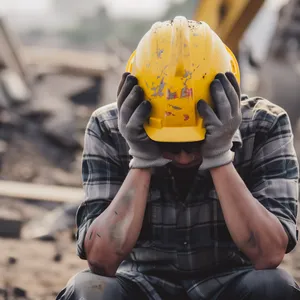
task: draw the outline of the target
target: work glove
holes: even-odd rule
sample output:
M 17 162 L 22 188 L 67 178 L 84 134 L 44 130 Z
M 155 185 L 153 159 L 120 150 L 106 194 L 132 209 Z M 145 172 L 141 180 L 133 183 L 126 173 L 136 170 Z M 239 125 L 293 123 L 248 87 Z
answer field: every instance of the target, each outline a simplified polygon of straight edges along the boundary
M 148 119 L 151 111 L 151 103 L 144 100 L 144 93 L 141 87 L 139 86 L 136 78 L 128 73 L 124 73 L 118 89 L 117 103 L 118 111 L 118 125 L 120 133 L 125 139 L 129 147 L 129 154 L 133 157 L 129 165 L 130 168 L 146 168 L 159 167 L 165 165 L 170 162 L 170 160 L 163 158 L 160 150 L 158 144 L 149 138 L 146 133 L 143 126 L 144 122 Z
M 202 163 L 199 168 L 201 170 L 205 170 L 225 165 L 233 161 L 234 154 L 231 150 L 233 144 L 232 140 L 234 135 L 239 128 L 242 118 L 240 107 L 240 89 L 235 77 L 231 72 L 224 73 L 226 74 L 218 73 L 210 86 L 210 91 L 215 110 L 215 112 L 204 100 L 200 100 L 197 104 L 197 109 L 201 117 L 203 117 L 204 123 L 206 130 L 206 136 L 201 147 L 201 152 L 203 159 Z

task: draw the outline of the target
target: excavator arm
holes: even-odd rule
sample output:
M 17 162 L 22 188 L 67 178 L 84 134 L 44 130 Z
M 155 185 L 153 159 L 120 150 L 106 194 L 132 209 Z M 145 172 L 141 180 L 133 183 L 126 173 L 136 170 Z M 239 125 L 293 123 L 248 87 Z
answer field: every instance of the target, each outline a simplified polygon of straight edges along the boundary
M 237 55 L 239 42 L 248 26 L 254 18 L 265 1 L 266 0 L 198 0 L 196 8 L 193 18 L 198 21 L 203 21 L 209 24 L 212 29 L 216 32 L 227 46 Z

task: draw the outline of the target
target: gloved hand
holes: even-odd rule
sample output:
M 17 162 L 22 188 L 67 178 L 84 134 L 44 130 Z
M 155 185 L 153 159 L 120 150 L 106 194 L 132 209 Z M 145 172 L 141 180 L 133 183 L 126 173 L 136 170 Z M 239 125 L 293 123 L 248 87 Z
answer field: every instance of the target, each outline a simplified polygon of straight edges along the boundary
M 148 137 L 144 129 L 143 125 L 149 116 L 151 111 L 151 103 L 144 100 L 144 93 L 141 87 L 137 85 L 138 83 L 136 78 L 128 73 L 124 73 L 118 89 L 117 105 L 118 107 L 118 126 L 120 132 L 125 139 L 130 148 L 129 153 L 133 158 L 130 162 L 130 168 L 149 168 L 163 166 L 171 161 L 163 158 L 160 150 L 158 144 Z
M 228 72 L 225 75 L 220 73 L 215 78 L 211 84 L 210 91 L 215 108 L 215 112 L 205 101 L 201 100 L 197 103 L 197 109 L 200 115 L 204 120 L 204 124 L 206 128 L 206 136 L 201 149 L 203 161 L 199 168 L 201 170 L 209 169 L 225 165 L 233 161 L 234 154 L 231 150 L 232 146 L 232 139 L 235 133 L 239 128 L 242 118 L 240 107 L 240 89 L 235 77 L 232 73 Z

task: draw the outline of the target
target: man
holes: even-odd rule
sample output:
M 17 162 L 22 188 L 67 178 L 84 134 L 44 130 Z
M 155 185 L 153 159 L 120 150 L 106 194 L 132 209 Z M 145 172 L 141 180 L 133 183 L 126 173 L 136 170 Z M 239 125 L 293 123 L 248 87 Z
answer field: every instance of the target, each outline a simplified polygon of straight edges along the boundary
M 86 197 L 77 214 L 79 256 L 88 261 L 89 269 L 74 276 L 56 299 L 163 299 L 222 300 L 299 299 L 299 288 L 291 276 L 284 270 L 277 268 L 284 256 L 294 248 L 297 242 L 296 222 L 298 189 L 298 164 L 293 146 L 293 137 L 288 116 L 284 110 L 263 99 L 240 96 L 238 66 L 234 56 L 207 24 L 188 21 L 182 17 L 176 17 L 173 21 L 154 24 L 141 41 L 130 59 L 119 86 L 117 102 L 96 110 L 87 126 L 83 159 L 83 178 Z

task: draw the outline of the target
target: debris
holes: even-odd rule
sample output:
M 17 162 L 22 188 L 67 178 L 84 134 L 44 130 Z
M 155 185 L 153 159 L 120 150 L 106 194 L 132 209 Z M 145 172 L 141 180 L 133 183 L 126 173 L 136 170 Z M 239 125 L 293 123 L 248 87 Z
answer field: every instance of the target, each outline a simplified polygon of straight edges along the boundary
M 3 90 L 0 87 L 0 110 L 7 109 L 9 106 L 9 102 Z
M 1 111 L 0 112 L 0 128 L 4 131 L 10 130 L 20 126 L 20 121 L 18 117 L 14 115 L 9 111 L 5 110 Z
M 0 196 L 3 196 L 15 198 L 35 200 L 54 202 L 61 203 L 78 203 L 82 201 L 84 197 L 83 188 L 68 187 L 48 185 L 29 183 L 16 182 L 10 181 L 0 180 Z
M 8 148 L 7 142 L 6 142 L 2 140 L 0 140 L 0 156 L 7 151 L 7 146 Z
M 9 257 L 8 260 L 8 264 L 12 265 L 17 263 L 17 259 L 14 257 Z
M 38 169 L 37 171 L 38 166 L 33 163 L 35 162 L 31 161 L 23 161 L 16 165 L 12 166 L 11 168 L 11 172 L 14 176 L 16 178 L 24 182 L 32 182 L 38 175 Z
M 9 288 L 9 292 L 8 289 L 1 289 L 0 287 L 0 295 L 3 295 L 3 299 L 5 300 L 12 299 L 25 299 L 23 300 L 29 299 L 27 295 L 27 291 L 24 289 L 17 287 L 13 287 Z
M 35 286 L 46 288 L 48 294 L 54 293 L 48 280 L 51 269 L 55 269 L 55 263 L 46 273 L 41 268 L 52 261 L 69 266 L 71 245 L 74 241 L 76 211 L 84 196 L 81 179 L 81 159 L 85 129 L 92 112 L 98 107 L 114 100 L 115 96 L 112 92 L 120 70 L 114 71 L 115 68 L 122 68 L 120 58 L 111 53 L 88 52 L 23 46 L 4 20 L 0 18 L 0 169 L 0 235 L 2 244 L 10 245 L 4 258 L 9 254 L 8 262 L 1 260 L 4 287 L 0 292 L 6 299 L 27 299 L 27 292 L 24 287 L 28 288 L 28 293 L 32 293 L 31 276 L 33 276 Z M 60 289 L 62 277 L 58 277 L 59 269 L 53 277 L 58 280 L 54 290 Z M 50 241 L 50 253 L 45 256 L 45 248 L 45 241 Z M 106 73 L 109 69 L 113 73 L 106 84 Z M 12 256 L 20 253 L 19 261 Z M 107 90 L 111 92 L 110 97 L 106 97 Z M 37 295 L 43 299 L 49 299 L 43 295 Z M 44 242 L 31 241 L 38 238 Z M 43 265 L 39 270 L 40 260 Z M 35 275 L 34 267 L 38 270 Z
M 14 287 L 13 289 L 13 293 L 14 297 L 19 298 L 27 298 L 27 291 L 24 289 L 18 287 Z
M 25 83 L 17 73 L 9 69 L 5 69 L 7 70 L 3 70 L 0 74 L 0 84 L 6 96 L 12 103 L 16 103 L 20 104 L 29 101 L 31 97 L 31 93 L 29 89 L 26 85 Z
M 65 171 L 58 168 L 54 168 L 51 172 L 51 174 L 50 175 L 54 183 L 61 186 L 73 186 L 82 187 L 82 179 L 81 174 L 80 172 L 73 174 L 71 174 Z M 0 145 L 1 147 L 1 143 Z
M 71 243 L 71 238 L 69 230 L 60 230 L 55 233 L 54 238 L 55 244 L 54 242 L 55 254 L 53 259 L 57 262 L 58 262 L 62 261 L 63 257 L 64 253 L 65 254 L 69 244 Z
M 75 217 L 79 204 L 78 202 L 74 204 L 66 204 L 55 209 L 51 211 L 38 216 L 29 221 L 23 226 L 22 231 L 22 238 L 27 239 L 33 239 L 52 240 L 56 238 L 54 237 L 60 236 L 61 232 L 65 231 L 70 232 L 76 226 L 75 221 Z
M 62 254 L 58 253 L 56 253 L 53 258 L 53 261 L 58 262 L 60 262 L 62 259 Z
M 4 285 L 6 297 L 5 299 L 10 300 L 8 299 L 13 299 L 14 295 L 14 275 L 16 272 L 17 262 L 18 262 L 16 258 L 14 257 L 9 256 L 6 261 L 5 265 L 4 276 Z
M 90 77 L 102 77 L 109 70 L 119 67 L 122 62 L 115 54 L 102 53 L 87 51 L 79 51 L 63 49 L 54 49 L 35 46 L 23 46 L 22 50 L 23 50 L 25 60 L 28 65 L 34 65 L 45 66 L 56 69 L 60 74 L 73 74 L 82 75 Z
M 81 148 L 80 144 L 77 139 L 76 134 L 76 130 L 75 121 L 73 117 L 69 115 L 60 114 L 50 118 L 49 120 L 46 120 L 42 126 L 44 134 L 50 138 L 55 142 L 67 148 L 71 148 L 76 149 Z
M 9 28 L 7 20 L 2 17 L 0 19 L 0 39 L 1 49 L 0 60 L 5 68 L 9 69 L 17 73 L 21 78 L 21 79 L 27 86 L 29 89 L 29 83 L 30 81 L 28 71 L 22 50 L 21 42 L 17 35 Z
M 0 237 L 8 238 L 12 238 L 19 239 L 21 235 L 21 230 L 23 222 L 21 220 L 17 219 L 8 219 L 1 217 L 0 218 Z
M 75 93 L 72 93 L 69 97 L 72 102 L 77 105 L 83 105 L 87 107 L 91 107 L 93 108 L 98 106 L 100 98 L 100 92 L 102 88 L 103 79 L 98 77 L 95 77 L 92 81 L 91 79 L 91 84 L 85 88 L 82 88 Z
M 35 87 L 37 87 L 46 94 L 65 100 L 74 96 L 80 95 L 88 91 L 93 90 L 94 86 L 95 86 L 95 82 L 94 78 L 89 77 L 85 76 L 74 75 L 70 74 L 51 73 L 49 74 L 45 74 L 42 79 L 39 80 L 39 82 L 36 82 Z M 89 101 L 90 95 L 84 98 Z M 57 87 L 54 90 L 53 87 Z M 60 104 L 64 104 L 62 101 Z M 78 104 L 75 101 L 74 104 Z M 96 96 L 91 96 L 94 98 Z
M 21 230 L 23 222 L 23 219 L 20 213 L 15 208 L 11 207 L 6 207 L 1 206 L 0 215 L 0 237 L 7 238 L 19 239 L 21 234 Z

